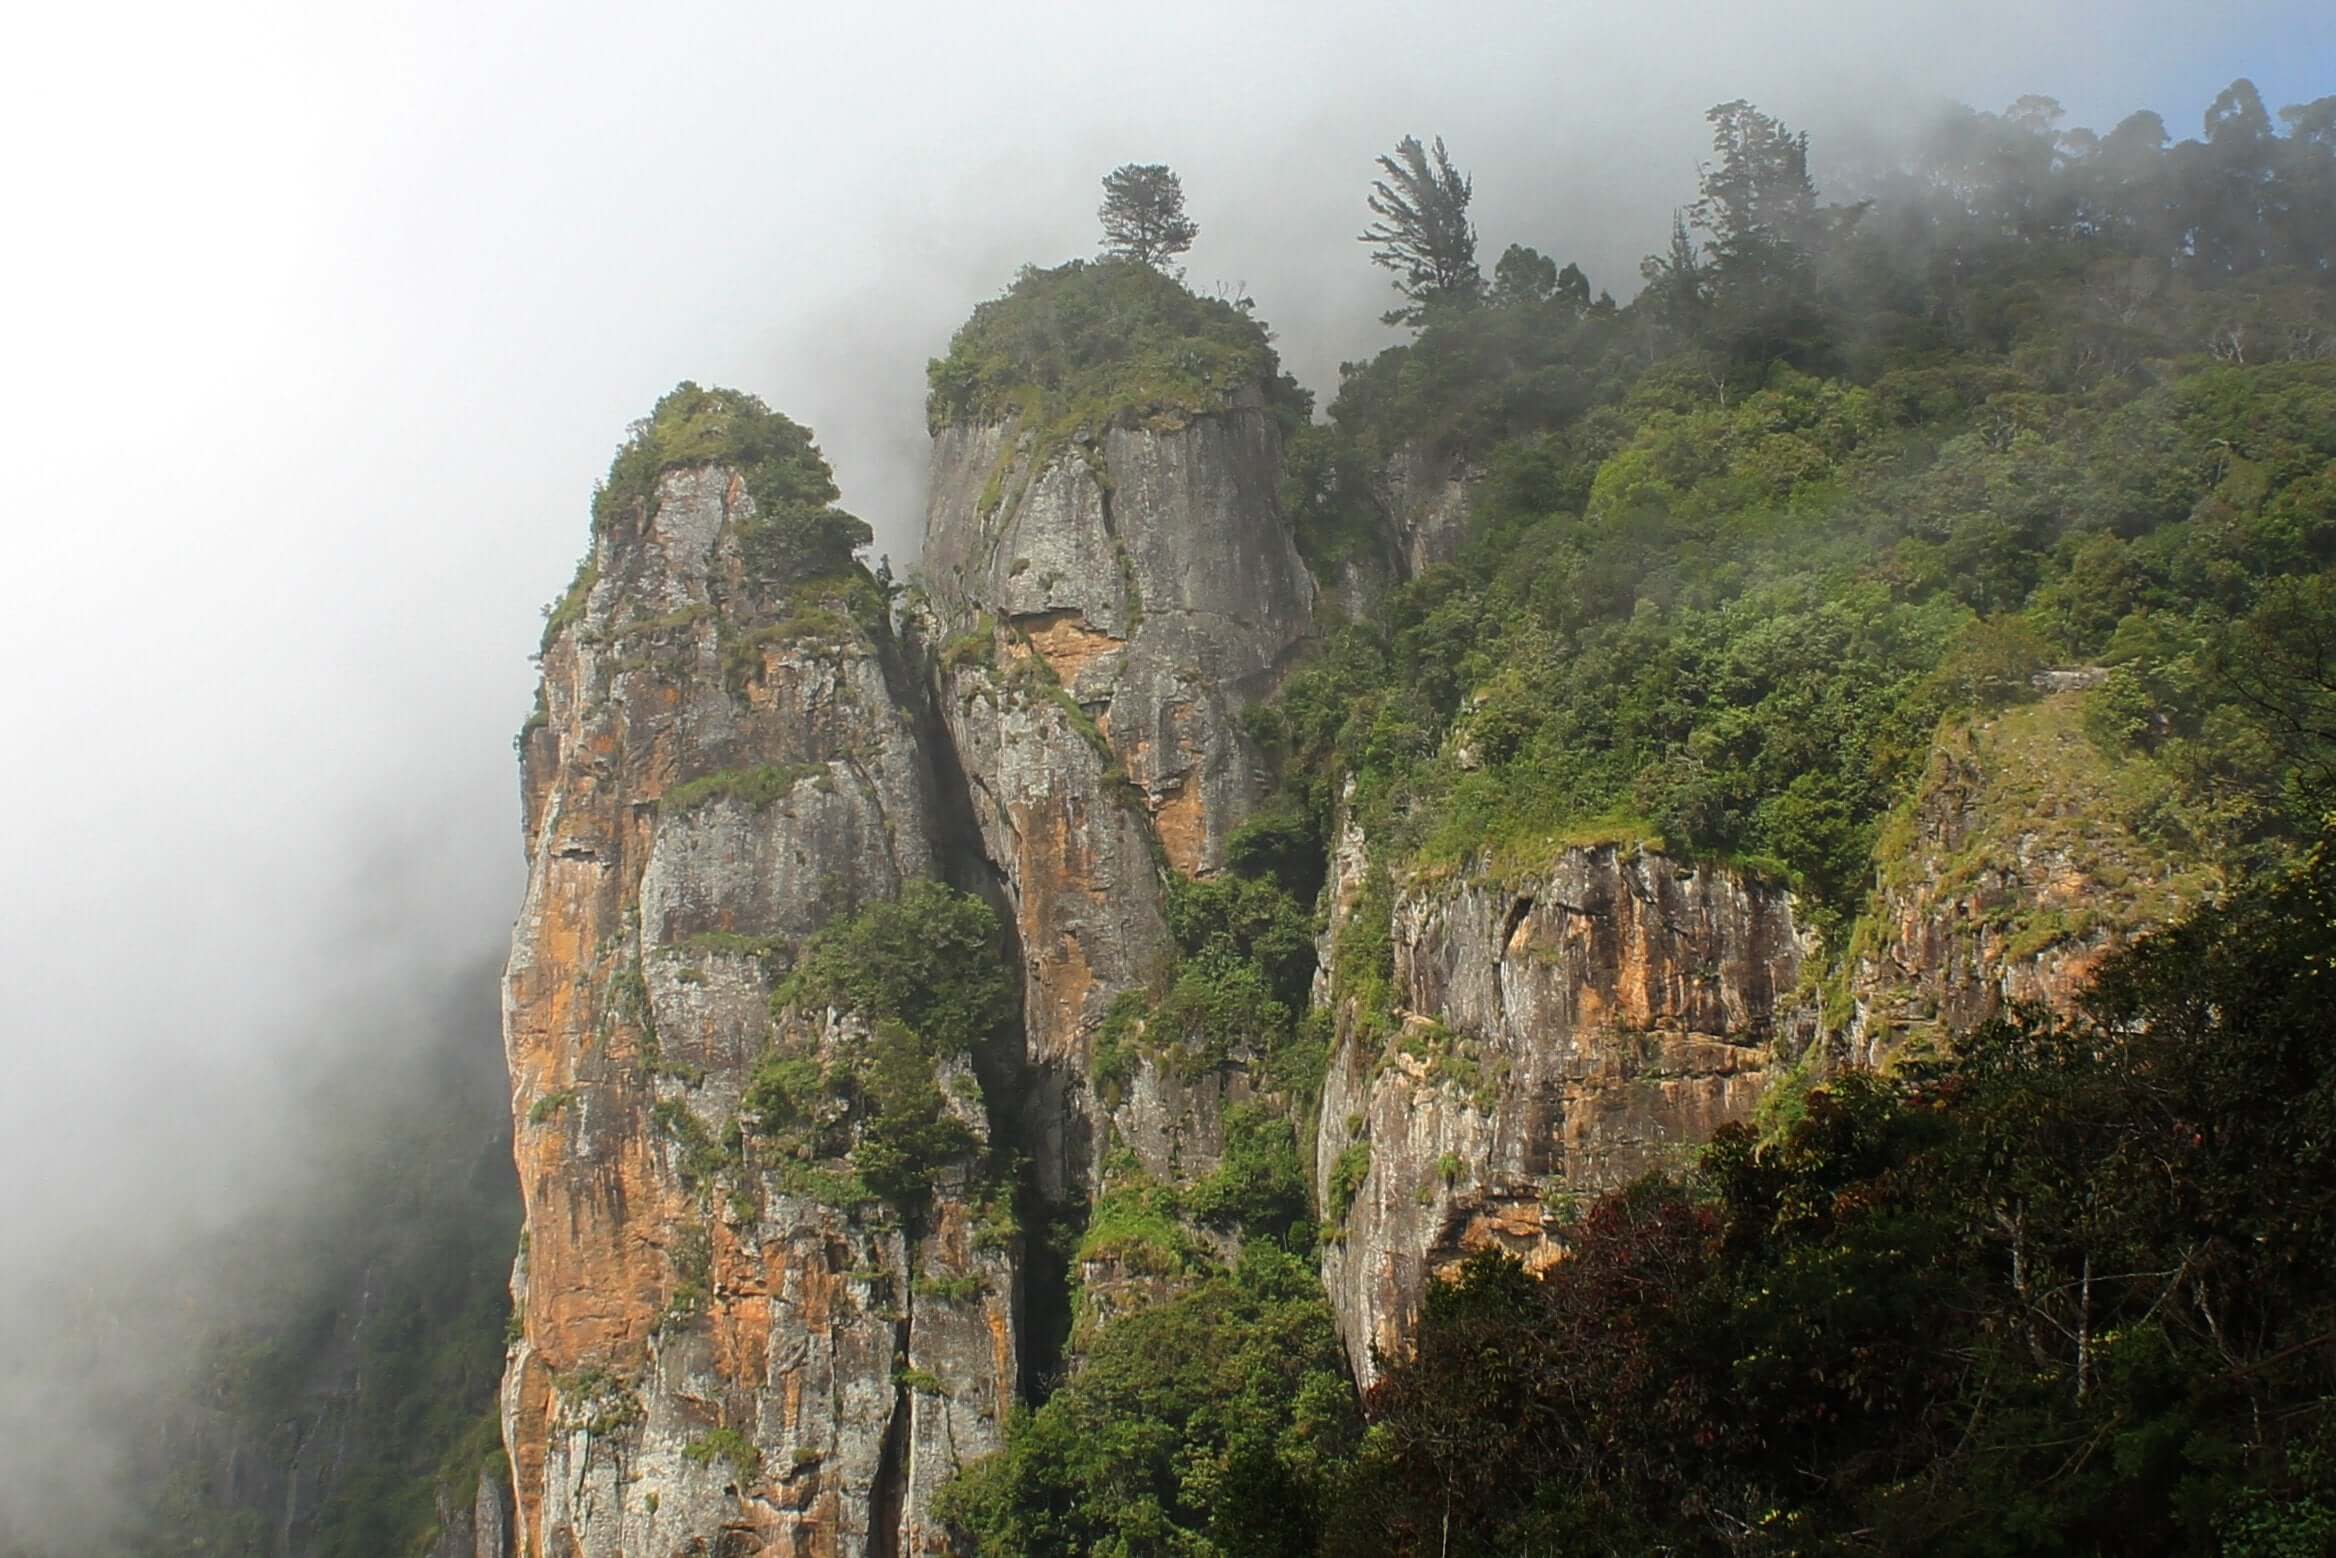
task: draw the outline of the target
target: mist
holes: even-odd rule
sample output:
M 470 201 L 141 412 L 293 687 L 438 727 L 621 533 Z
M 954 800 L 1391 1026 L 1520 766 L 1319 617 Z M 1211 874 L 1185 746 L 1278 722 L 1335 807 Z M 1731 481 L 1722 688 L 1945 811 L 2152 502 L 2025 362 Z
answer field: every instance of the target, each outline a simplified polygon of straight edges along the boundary
M 1175 166 L 1200 229 L 1187 281 L 1253 297 L 1292 370 L 1327 404 L 1341 363 L 1395 338 L 1374 321 L 1390 295 L 1356 242 L 1374 158 L 1404 134 L 1441 135 L 1474 180 L 1483 254 L 1529 242 L 1624 298 L 1694 186 L 1708 104 L 1744 96 L 1814 134 L 1818 160 L 1951 99 L 1990 109 L 2039 91 L 2098 129 L 2149 106 L 2183 136 L 2222 84 L 2250 74 L 2273 106 L 2321 95 L 2336 81 L 2336 16 L 2314 3 L 1851 6 L 1202 4 L 1161 7 L 458 6 L 49 7 L 20 19 L 1 108 L 14 239 L 0 255 L 7 311 L 4 661 L 10 672 L 0 812 L 14 823 L 0 908 L 0 1251 L 0 1498 L 23 1530 L 63 1540 L 95 1520 L 123 1432 L 75 1386 L 95 1345 L 110 1376 L 171 1388 L 182 1330 L 131 1301 L 102 1347 L 75 1333 L 74 1291 L 159 1290 L 184 1253 L 252 1216 L 281 1214 L 369 1116 L 319 1114 L 317 1078 L 376 1078 L 384 1096 L 418 1084 L 398 1055 L 433 1041 L 501 954 L 523 876 L 510 736 L 528 710 L 539 616 L 584 546 L 589 491 L 627 425 L 681 378 L 748 389 L 817 431 L 851 507 L 905 572 L 922 526 L 924 363 L 1019 267 L 1092 252 L 1099 175 L 1131 159 Z

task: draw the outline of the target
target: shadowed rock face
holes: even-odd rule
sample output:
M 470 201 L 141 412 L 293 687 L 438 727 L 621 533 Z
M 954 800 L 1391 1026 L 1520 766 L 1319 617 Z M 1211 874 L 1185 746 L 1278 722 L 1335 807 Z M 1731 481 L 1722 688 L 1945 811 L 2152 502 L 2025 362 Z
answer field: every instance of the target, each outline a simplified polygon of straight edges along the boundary
M 1384 1029 L 1342 1010 L 1315 1143 L 1318 1184 L 1332 1185 L 1344 1156 L 1353 1200 L 1324 1248 L 1322 1273 L 1360 1382 L 1376 1378 L 1372 1349 L 1401 1348 L 1430 1279 L 1477 1249 L 1503 1247 L 1539 1268 L 1560 1257 L 1572 1206 L 1686 1154 L 1724 1123 L 1749 1117 L 1777 1059 L 1778 1039 L 1809 1020 L 1790 1001 L 1808 948 L 1789 894 L 1722 870 L 1696 870 L 1642 848 L 1570 849 L 1531 881 L 1499 883 L 1469 876 L 1399 892 L 1393 908 L 1394 1014 Z M 1335 924 L 1354 911 L 1366 847 L 1351 827 L 1337 852 L 1330 889 Z M 1368 1174 L 1352 1177 L 1367 1150 Z
M 1030 1126 L 1048 1191 L 1064 1195 L 1094 1173 L 1096 1111 L 1085 1070 L 1094 1032 L 1116 995 L 1149 983 L 1164 959 L 1163 869 L 1205 874 L 1221 865 L 1227 838 L 1261 800 L 1264 778 L 1238 715 L 1273 688 L 1311 624 L 1315 591 L 1277 506 L 1280 433 L 1254 393 L 1226 412 L 1168 425 L 1112 428 L 1056 449 L 1037 450 L 1010 425 L 948 425 L 936 432 L 922 574 L 938 656 L 936 697 L 970 792 L 984 850 L 1003 883 L 1024 951 L 1029 1058 L 1037 1065 Z M 1128 1107 L 1161 1112 L 1140 1078 Z M 1203 1137 L 1214 1129 L 1213 1107 L 1194 1123 Z
M 513 1542 L 523 1554 L 917 1552 L 928 1546 L 930 1494 L 961 1459 L 995 1448 L 1015 1377 L 1012 1252 L 974 1239 L 969 1167 L 942 1174 L 932 1210 L 912 1227 L 877 1205 L 827 1206 L 731 1132 L 746 1078 L 772 1032 L 764 943 L 787 944 L 941 866 L 933 767 L 916 716 L 920 700 L 890 638 L 825 613 L 787 618 L 785 601 L 747 576 L 736 539 L 752 503 L 736 474 L 710 467 L 666 474 L 651 504 L 611 516 L 594 539 L 596 583 L 544 653 L 543 714 L 521 741 L 529 881 L 505 982 L 505 1029 L 527 1229 L 513 1284 L 522 1317 L 502 1392 L 514 1483 Z M 944 1090 L 978 1140 L 987 1125 L 969 1074 Z M 972 1298 L 919 1297 L 916 1276 L 971 1278 Z M 831 1055 L 866 1038 L 834 1022 L 807 1041 Z

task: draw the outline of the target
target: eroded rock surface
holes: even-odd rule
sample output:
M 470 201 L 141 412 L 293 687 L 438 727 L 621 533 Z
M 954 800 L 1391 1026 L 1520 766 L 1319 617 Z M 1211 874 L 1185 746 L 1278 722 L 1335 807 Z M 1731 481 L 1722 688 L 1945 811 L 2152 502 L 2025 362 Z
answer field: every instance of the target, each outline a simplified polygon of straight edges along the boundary
M 1842 1047 L 1853 1064 L 1880 1064 L 1912 1043 L 1943 1043 L 2020 1002 L 2067 1013 L 2106 957 L 2152 927 L 2171 923 L 2205 902 L 2222 884 L 2212 867 L 2152 837 L 2148 815 L 2164 782 L 2102 753 L 2081 727 L 2086 683 L 2082 679 L 2035 702 L 1946 728 L 1932 748 L 1921 784 L 1881 839 L 1880 880 L 1869 922 L 1849 951 L 1852 1002 Z
M 1378 497 L 1407 576 L 1415 578 L 1430 567 L 1455 560 L 1466 540 L 1475 483 L 1481 473 L 1458 454 L 1411 442 L 1388 458 L 1378 481 Z
M 1280 432 L 1258 393 L 1221 413 L 1145 426 L 1113 426 L 1046 448 L 1013 425 L 946 425 L 935 434 L 923 573 L 937 653 L 937 694 L 983 841 L 1013 909 L 1025 961 L 1029 1058 L 1040 1068 L 1031 1103 L 1047 1186 L 1058 1195 L 1093 1181 L 1098 1113 L 1086 1068 L 1095 1032 L 1116 996 L 1153 980 L 1168 951 L 1161 905 L 1165 871 L 1205 874 L 1221 865 L 1227 839 L 1262 799 L 1264 777 L 1239 713 L 1272 690 L 1310 628 L 1315 591 L 1277 505 Z
M 1359 1381 L 1376 1378 L 1372 1349 L 1401 1349 L 1428 1281 L 1478 1248 L 1503 1247 L 1538 1268 L 1560 1257 L 1573 1208 L 1650 1169 L 1681 1160 L 1723 1123 L 1748 1118 L 1784 1048 L 1798 1048 L 1810 1024 L 1793 999 L 1810 946 L 1788 893 L 1725 870 L 1696 869 L 1642 848 L 1571 849 L 1531 880 L 1504 883 L 1469 875 L 1397 891 L 1392 908 L 1393 1009 L 1376 1014 L 1344 1001 L 1315 1143 L 1316 1173 L 1331 1218 L 1321 1269 Z M 1365 938 L 1337 935 L 1348 917 L 1369 911 L 1359 879 L 1370 868 L 1362 835 L 1349 826 L 1333 865 L 1333 947 L 1352 951 Z M 1324 999 L 1341 983 L 1334 955 L 1320 988 Z
M 530 1555 L 707 1552 L 845 1554 L 931 1550 L 930 1495 L 960 1460 L 996 1447 L 1015 1378 L 1013 1250 L 979 1240 L 970 1164 L 940 1179 L 929 1214 L 907 1219 L 874 1203 L 832 1204 L 797 1166 L 765 1163 L 736 1125 L 742 1089 L 771 1035 L 771 952 L 939 867 L 933 761 L 920 737 L 918 693 L 888 633 L 831 610 L 807 611 L 751 576 L 737 540 L 753 504 L 736 473 L 712 466 L 666 473 L 652 499 L 602 521 L 580 592 L 547 639 L 541 715 L 521 738 L 529 881 L 506 978 L 504 1019 L 527 1228 L 513 1284 L 521 1318 L 502 1393 L 517 1550 Z M 965 1073 L 949 1093 L 976 1139 L 987 1130 L 978 1088 Z M 822 1055 L 866 1038 L 834 1020 L 817 1040 Z

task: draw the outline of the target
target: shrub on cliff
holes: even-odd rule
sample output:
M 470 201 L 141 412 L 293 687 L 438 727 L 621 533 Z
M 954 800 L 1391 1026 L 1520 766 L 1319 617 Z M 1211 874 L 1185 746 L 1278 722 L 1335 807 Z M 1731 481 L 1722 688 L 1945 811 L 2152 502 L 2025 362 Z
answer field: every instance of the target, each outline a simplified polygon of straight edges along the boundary
M 848 1196 L 862 1191 L 907 1207 L 925 1199 L 937 1169 L 968 1157 L 979 1145 L 972 1131 L 950 1109 L 939 1084 L 941 1062 L 963 1058 L 1001 1032 L 1015 1011 L 1011 971 L 999 952 L 997 919 L 987 906 L 938 882 L 908 884 L 896 900 L 874 903 L 814 934 L 770 1002 L 775 1017 L 833 1007 L 866 1020 L 869 1036 L 826 1060 L 799 1047 L 773 1047 L 758 1061 L 741 1101 L 742 1124 L 803 1160 L 846 1159 L 852 1172 L 848 1184 L 807 1177 L 802 1182 Z M 845 1101 L 843 1110 L 825 1107 L 831 1098 Z
M 999 950 L 997 917 L 983 902 L 932 880 L 909 883 L 894 900 L 871 904 L 859 913 L 823 928 L 807 943 L 795 971 L 774 995 L 774 1007 L 802 1004 L 830 1005 L 908 1026 L 934 1056 L 955 1058 L 968 1054 L 1012 1017 L 1014 995 L 1010 972 Z
M 1298 1556 L 1316 1551 L 1326 1473 L 1344 1459 L 1355 1433 L 1353 1396 L 1329 1308 L 1308 1265 L 1269 1245 L 1251 1245 L 1235 1271 L 1216 1275 L 1189 1292 L 1117 1320 L 1102 1331 L 1074 1374 L 1037 1410 L 1016 1409 L 1004 1451 L 970 1465 L 938 1499 L 935 1512 L 985 1554 L 1192 1553 Z
M 852 1083 L 865 1113 L 849 1157 L 855 1172 L 874 1193 L 903 1206 L 915 1203 L 929 1193 L 936 1169 L 968 1157 L 978 1145 L 971 1131 L 950 1112 L 938 1084 L 931 1054 L 911 1032 L 893 1023 L 880 1023 L 860 1060 Z

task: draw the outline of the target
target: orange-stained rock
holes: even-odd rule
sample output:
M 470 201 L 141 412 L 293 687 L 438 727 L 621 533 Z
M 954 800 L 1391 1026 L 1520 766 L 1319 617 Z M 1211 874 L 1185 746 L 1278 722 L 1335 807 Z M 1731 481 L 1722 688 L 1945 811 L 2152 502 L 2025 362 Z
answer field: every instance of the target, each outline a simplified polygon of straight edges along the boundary
M 1263 767 L 1239 720 L 1245 706 L 1269 694 L 1311 629 L 1314 589 L 1278 504 L 1280 433 L 1260 391 L 1245 392 L 1227 411 L 1166 425 L 1104 427 L 1069 445 L 1040 449 L 1012 425 L 945 425 L 935 433 L 921 581 L 930 600 L 927 636 L 959 647 L 989 641 L 987 652 L 944 654 L 935 669 L 937 701 L 973 800 L 975 823 L 1021 934 L 1031 1077 L 1023 1132 L 1050 1195 L 1097 1190 L 1096 1143 L 1103 1115 L 1085 1071 L 1096 1030 L 1118 996 L 1151 983 L 1164 964 L 1163 873 L 1207 874 L 1222 863 L 1227 839 L 1263 799 Z M 1214 1125 L 1202 1112 L 1179 1160 L 1187 1173 L 1206 1172 Z
M 1578 1205 L 1651 1169 L 1683 1160 L 1724 1123 L 1749 1117 L 1769 1077 L 1778 1041 L 1806 1039 L 1814 1019 L 1794 998 L 1808 944 L 1789 893 L 1726 870 L 1697 870 L 1640 847 L 1565 849 L 1530 879 L 1501 882 L 1476 872 L 1398 892 L 1392 910 L 1396 1019 L 1382 1040 L 1351 1006 L 1335 1012 L 1339 1034 L 1323 1095 L 1315 1154 L 1318 1186 L 1367 1159 L 1367 1170 L 1324 1246 L 1321 1271 L 1359 1380 L 1374 1378 L 1373 1347 L 1393 1355 L 1406 1345 L 1427 1283 L 1478 1249 L 1501 1247 L 1538 1269 L 1563 1256 L 1565 1223 Z M 1369 866 L 1361 834 L 1349 824 L 1337 850 L 1329 894 L 1336 923 L 1364 909 L 1358 878 Z M 1333 966 L 1318 988 L 1328 1001 L 1337 976 Z
M 736 541 L 752 501 L 734 473 L 704 468 L 665 475 L 652 504 L 613 515 L 593 539 L 594 586 L 544 654 L 543 719 L 521 742 L 530 879 L 506 975 L 504 1021 L 527 1227 L 513 1282 L 520 1318 L 501 1403 L 513 1469 L 515 1549 L 532 1556 L 710 1551 L 816 1555 L 919 1550 L 931 1542 L 930 1497 L 960 1459 L 995 1446 L 1016 1372 L 1013 1249 L 979 1247 L 963 1233 L 979 1186 L 961 1169 L 935 1198 L 946 1241 L 875 1202 L 827 1206 L 805 1194 L 808 1170 L 731 1131 L 748 1074 L 771 1039 L 772 959 L 824 923 L 940 870 L 938 800 L 918 689 L 888 633 L 836 627 L 836 613 L 791 618 L 784 593 L 750 578 Z M 920 1299 L 915 1278 L 948 1267 L 977 1285 L 970 1300 Z M 975 1139 L 987 1133 L 977 1087 L 960 1062 L 946 1079 Z M 865 1030 L 835 1018 L 798 1038 L 824 1052 L 867 1042 Z M 946 1392 L 929 1398 L 900 1383 L 912 1365 Z
M 1018 619 L 1013 624 L 1026 648 L 1042 656 L 1058 683 L 1066 688 L 1077 688 L 1082 673 L 1099 659 L 1123 646 L 1121 640 L 1090 627 L 1082 616 L 1073 611 L 1052 611 Z
M 1953 721 L 1938 735 L 1915 793 L 1885 830 L 1879 847 L 1880 881 L 1852 952 L 1851 987 L 1855 1002 L 1843 1048 L 1856 1064 L 1883 1064 L 1911 1043 L 1941 1044 L 2018 1002 L 2068 1012 L 2106 957 L 2152 927 L 2173 922 L 2211 897 L 2223 883 L 2209 863 L 2170 850 L 2147 825 L 2152 776 L 2101 750 L 2082 729 L 2083 690 L 2059 692 L 1981 719 Z

